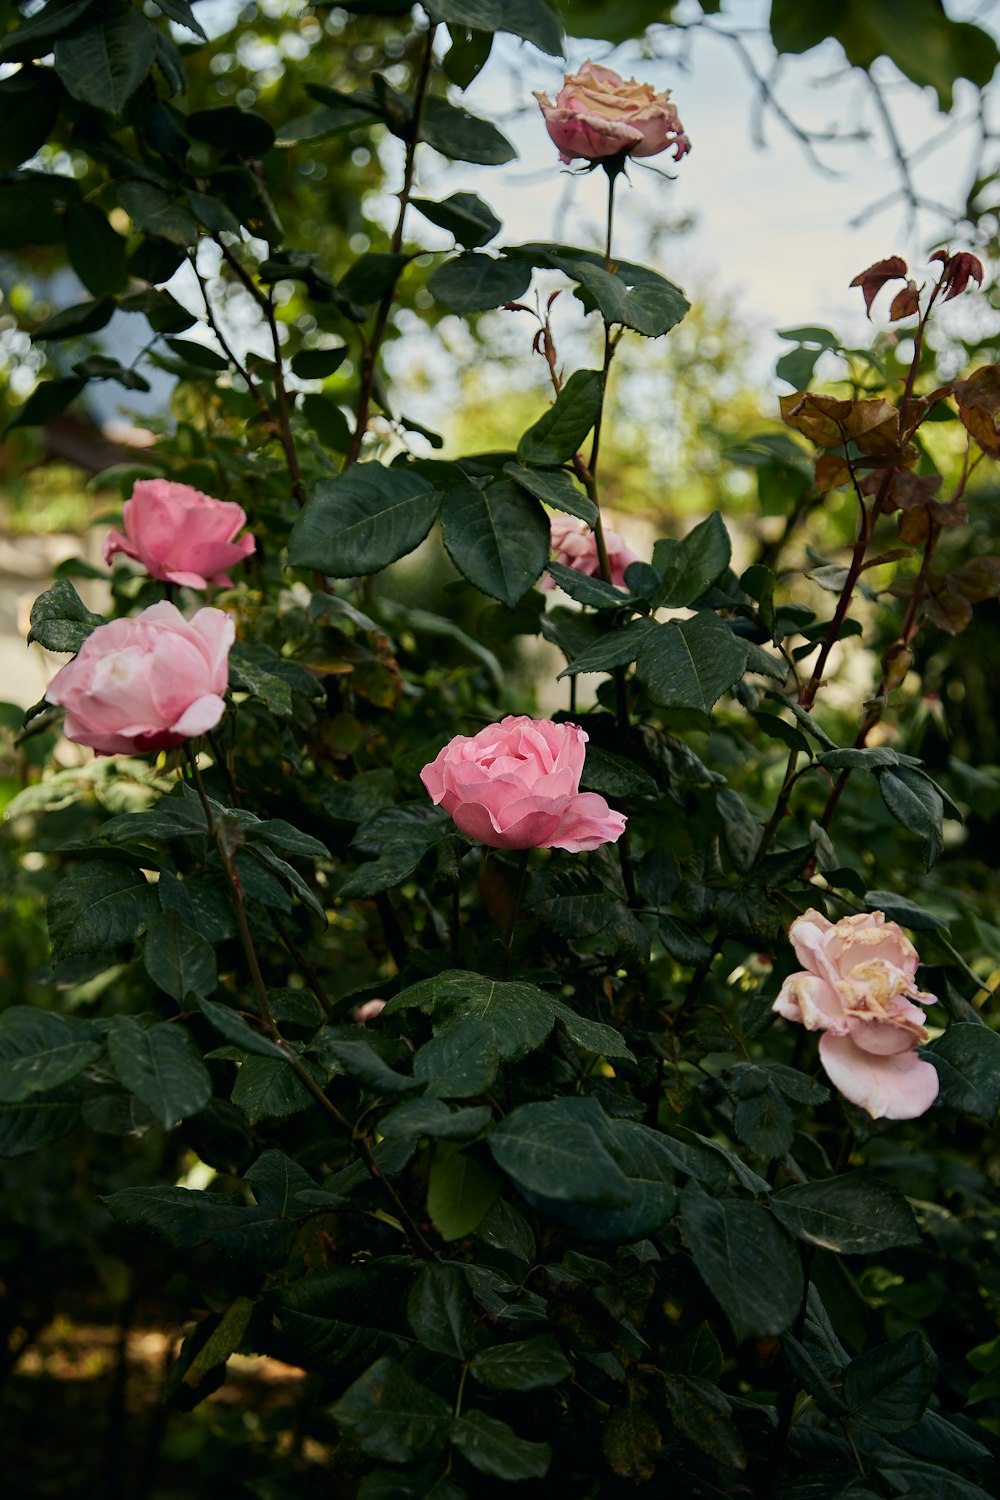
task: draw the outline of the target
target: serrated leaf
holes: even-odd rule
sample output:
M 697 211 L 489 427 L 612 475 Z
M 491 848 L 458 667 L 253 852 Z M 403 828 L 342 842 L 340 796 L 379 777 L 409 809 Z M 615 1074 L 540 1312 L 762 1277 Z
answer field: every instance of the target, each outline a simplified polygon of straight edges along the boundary
M 333 1408 L 334 1417 L 364 1452 L 388 1462 L 407 1463 L 439 1452 L 444 1446 L 452 1416 L 450 1407 L 435 1393 L 408 1376 L 390 1358 L 381 1358 L 352 1384 Z
M 654 566 L 661 574 L 661 585 L 655 599 L 655 605 L 674 608 L 690 605 L 704 593 L 729 566 L 731 555 L 730 539 L 720 513 L 714 512 L 679 541 L 665 540 L 657 543 L 653 555 Z
M 414 1058 L 414 1077 L 424 1083 L 426 1097 L 444 1099 L 469 1097 L 484 1093 L 493 1083 L 499 1064 L 496 1036 L 492 1028 L 482 1021 L 465 1020 L 455 1022 L 438 1031 L 434 1038 L 419 1049 Z
M 435 1139 L 466 1141 L 480 1134 L 493 1116 L 489 1105 L 476 1106 L 463 1109 L 452 1109 L 440 1098 L 422 1098 L 405 1101 L 392 1109 L 379 1121 L 379 1132 L 387 1139 L 413 1139 L 422 1135 Z
M 707 715 L 721 696 L 733 686 L 743 673 L 747 657 L 746 644 L 737 637 L 712 612 L 703 612 L 683 622 L 670 621 L 658 625 L 642 644 L 636 667 L 637 676 L 654 702 L 664 708 L 694 710 Z
M 485 202 L 474 193 L 458 191 L 441 202 L 420 198 L 411 199 L 411 205 L 432 223 L 452 234 L 458 243 L 465 249 L 475 249 L 491 240 L 502 227 L 501 222 Z
M 550 409 L 524 433 L 518 445 L 517 456 L 522 464 L 557 465 L 573 457 L 593 427 L 599 414 L 603 397 L 603 377 L 599 370 L 576 370 L 568 379 Z
M 508 1344 L 498 1344 L 478 1352 L 471 1361 L 471 1371 L 480 1382 L 495 1390 L 531 1390 L 547 1388 L 569 1377 L 572 1373 L 572 1367 L 555 1340 L 549 1335 L 540 1335 L 529 1339 Z
M 159 910 L 156 888 L 132 867 L 113 860 L 75 862 L 66 869 L 50 895 L 48 910 L 49 933 L 55 955 L 59 959 L 115 947 L 140 937 Z
M 893 1434 L 907 1431 L 918 1421 L 926 1406 L 932 1392 L 938 1365 L 936 1357 L 920 1333 L 912 1332 L 903 1337 L 864 1352 L 850 1363 L 844 1373 L 843 1394 L 852 1421 L 858 1421 L 882 1434 Z
M 355 465 L 334 480 L 321 480 L 294 523 L 289 541 L 289 564 L 319 570 L 335 577 L 348 577 L 375 573 L 413 550 L 426 536 L 437 513 L 438 497 L 428 482 L 416 474 L 370 462 Z
M 1000 1105 L 1000 1035 L 986 1027 L 969 1022 L 950 1024 L 944 1034 L 922 1053 L 937 1069 L 940 1080 L 939 1102 L 942 1106 L 993 1123 Z
M 550 550 L 550 526 L 538 502 L 509 480 L 501 480 L 482 487 L 474 482 L 454 487 L 444 497 L 440 511 L 444 543 L 456 567 L 474 586 L 513 609 L 544 571 Z
M 898 1246 L 919 1244 L 920 1236 L 915 1219 L 905 1197 L 898 1189 L 862 1171 L 857 1171 L 824 1180 L 792 1185 L 772 1197 L 773 1213 L 783 1225 L 800 1239 L 843 1254 L 870 1254 Z
M 92 24 L 75 29 L 68 39 L 57 38 L 54 49 L 56 70 L 67 92 L 75 99 L 96 109 L 119 115 L 130 97 L 151 71 L 155 55 L 156 31 L 139 10 L 123 6 L 102 15 Z
M 417 1339 L 428 1349 L 463 1361 L 471 1351 L 477 1339 L 476 1311 L 469 1292 L 467 1279 L 458 1265 L 444 1263 L 425 1266 L 417 1278 L 407 1303 L 407 1317 Z
M 596 522 L 598 514 L 597 507 L 565 470 L 557 468 L 531 468 L 516 462 L 507 462 L 504 467 L 504 474 L 515 483 L 546 504 L 559 511 L 570 514 L 592 526 Z
M 501 1184 L 498 1178 L 488 1171 L 472 1156 L 458 1149 L 447 1141 L 435 1147 L 428 1181 L 427 1198 L 427 1211 L 442 1238 L 447 1241 L 464 1238 L 475 1230 L 498 1196 Z
M 508 1114 L 487 1140 L 495 1160 L 520 1188 L 548 1199 L 610 1209 L 628 1208 L 632 1193 L 627 1179 L 598 1136 L 603 1114 L 595 1100 L 565 1098 L 549 1102 L 522 1105 Z
M 535 986 L 516 982 L 502 982 L 468 971 L 450 970 L 404 989 L 387 1004 L 384 1014 L 389 1015 L 410 1008 L 418 1008 L 432 1015 L 438 1024 L 446 1020 L 472 1019 L 484 1021 L 495 1033 L 501 1060 L 507 1062 L 518 1061 L 544 1042 L 554 1025 L 555 1008 L 549 996 Z
M 455 313 L 466 315 L 492 310 L 518 298 L 526 291 L 531 279 L 531 268 L 526 264 L 471 251 L 450 259 L 437 268 L 427 282 L 427 288 L 433 297 Z
M 420 138 L 437 151 L 449 159 L 483 165 L 500 165 L 516 159 L 517 153 L 509 140 L 491 123 L 438 95 L 430 95 L 425 99 L 420 125 Z
M 163 911 L 154 916 L 147 926 L 143 952 L 143 963 L 149 975 L 162 991 L 181 1004 L 190 993 L 202 998 L 211 994 L 218 984 L 214 949 L 199 932 L 185 924 L 176 911 Z
M 115 1016 L 108 1034 L 108 1052 L 118 1078 L 156 1117 L 160 1124 L 169 1130 L 176 1121 L 198 1113 L 208 1103 L 212 1093 L 211 1078 L 186 1032 L 180 1027 L 166 1023 L 155 1023 L 147 1028 L 130 1016 Z
M 56 1089 L 70 1081 L 99 1058 L 104 1050 L 103 1036 L 92 1023 L 76 1017 L 66 1017 L 29 1006 L 13 1005 L 0 1014 L 0 1103 L 16 1104 L 37 1093 Z
M 751 1336 L 776 1336 L 790 1328 L 799 1310 L 804 1292 L 803 1270 L 793 1244 L 765 1209 L 754 1203 L 732 1198 L 714 1199 L 694 1182 L 690 1182 L 681 1195 L 682 1226 L 698 1273 L 728 1317 L 738 1341 Z
M 518 1437 L 507 1424 L 474 1409 L 454 1422 L 450 1433 L 451 1441 L 471 1464 L 482 1473 L 510 1481 L 545 1477 L 551 1461 L 552 1451 L 548 1444 L 527 1441 Z
M 107 623 L 105 617 L 94 613 L 86 607 L 73 586 L 68 580 L 63 579 L 56 582 L 35 600 L 31 610 L 28 643 L 36 642 L 48 650 L 55 652 L 76 652 L 96 627 Z

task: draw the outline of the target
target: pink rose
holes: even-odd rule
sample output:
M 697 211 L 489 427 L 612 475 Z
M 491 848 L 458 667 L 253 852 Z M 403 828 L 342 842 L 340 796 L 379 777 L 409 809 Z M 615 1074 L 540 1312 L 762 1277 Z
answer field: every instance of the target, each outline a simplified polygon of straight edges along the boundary
M 935 1067 L 916 1056 L 917 1045 L 928 1040 L 921 1005 L 934 1004 L 937 998 L 917 989 L 914 978 L 920 957 L 899 926 L 879 911 L 850 915 L 834 924 L 812 908 L 792 923 L 788 934 L 796 955 L 806 968 L 787 977 L 772 1008 L 787 1019 L 823 1033 L 819 1045 L 820 1060 L 829 1078 L 844 1096 L 876 1118 L 910 1119 L 924 1114 L 938 1095 L 939 1081 Z
M 629 157 L 648 157 L 673 147 L 675 160 L 680 160 L 691 148 L 668 92 L 657 93 L 651 85 L 623 79 L 612 70 L 587 60 L 575 74 L 567 74 L 554 106 L 545 94 L 535 92 L 551 139 L 560 150 L 560 159 L 567 163 L 578 157 L 593 162 L 627 153 Z
M 508 715 L 501 723 L 488 726 L 473 736 L 455 736 L 419 774 L 434 803 L 443 805 L 461 831 L 491 847 L 521 850 L 537 847 L 556 847 L 579 853 L 619 839 L 625 827 L 626 817 L 611 810 L 602 795 L 578 792 L 588 734 L 577 725 Z
M 200 589 L 210 583 L 230 587 L 232 580 L 226 571 L 254 552 L 255 538 L 249 534 L 234 540 L 248 518 L 240 505 L 215 499 L 187 485 L 163 479 L 136 481 L 131 498 L 123 506 L 124 535 L 112 530 L 104 544 L 104 559 L 107 564 L 118 551 L 138 561 L 152 578 Z
M 561 564 L 588 576 L 600 576 L 601 571 L 595 533 L 583 522 L 571 517 L 560 515 L 551 519 L 551 546 Z M 604 530 L 604 538 L 607 551 L 612 583 L 619 588 L 625 588 L 624 570 L 639 559 L 619 534 L 610 530 Z M 553 589 L 557 584 L 548 576 L 541 585 L 546 589 Z
M 374 1020 L 380 1015 L 386 1004 L 385 1000 L 376 998 L 367 1001 L 352 1008 L 351 1014 L 354 1021 L 360 1025 L 364 1025 L 370 1020 Z
M 77 656 L 57 673 L 46 693 L 47 700 L 66 707 L 64 731 L 68 739 L 91 746 L 98 754 L 138 753 L 170 747 L 211 730 L 225 713 L 224 695 L 228 684 L 228 654 L 236 633 L 233 620 L 218 608 L 202 608 L 187 622 L 173 603 L 159 602 L 132 618 L 117 619 L 96 628 L 83 644 Z

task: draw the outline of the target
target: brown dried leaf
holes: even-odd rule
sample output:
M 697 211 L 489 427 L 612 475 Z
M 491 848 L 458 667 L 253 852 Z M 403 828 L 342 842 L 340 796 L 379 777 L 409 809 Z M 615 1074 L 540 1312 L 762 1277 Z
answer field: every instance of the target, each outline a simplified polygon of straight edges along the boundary
M 1000 458 L 1000 432 L 997 425 L 997 416 L 1000 411 L 1000 366 L 990 365 L 979 368 L 966 380 L 957 380 L 952 383 L 961 419 L 969 432 L 985 453 L 994 458 Z
M 979 258 L 969 252 L 958 252 L 952 256 L 948 250 L 939 250 L 930 256 L 930 261 L 939 261 L 944 265 L 940 285 L 946 289 L 943 301 L 949 300 L 961 294 L 967 287 L 970 280 L 975 281 L 978 286 L 982 286 L 984 275 L 983 265 Z
M 924 618 L 950 635 L 962 633 L 972 622 L 973 613 L 971 604 L 963 594 L 954 591 L 947 586 L 948 578 L 931 580 L 931 593 L 924 603 Z
M 859 401 L 853 405 L 843 424 L 845 431 L 863 452 L 871 456 L 888 456 L 897 452 L 900 444 L 899 423 L 899 414 L 895 407 L 881 397 L 873 400 Z
M 866 305 L 866 310 L 870 318 L 872 302 L 883 286 L 892 281 L 905 279 L 907 271 L 907 264 L 900 256 L 891 256 L 870 266 L 867 270 L 861 273 L 850 283 L 851 287 L 859 286 L 862 290 Z
M 1000 557 L 991 556 L 973 558 L 948 574 L 952 588 L 960 592 L 973 603 L 1000 596 Z
M 924 542 L 929 532 L 930 526 L 928 511 L 925 506 L 917 506 L 908 510 L 904 510 L 900 517 L 898 529 L 898 533 L 900 540 L 910 546 L 917 546 Z
M 848 484 L 851 478 L 850 469 L 845 459 L 835 454 L 828 452 L 820 455 L 815 465 L 815 487 L 819 493 L 827 493 Z
M 604 1427 L 602 1435 L 602 1446 L 605 1458 L 614 1473 L 624 1478 L 645 1481 L 652 1477 L 662 1442 L 660 1430 L 652 1415 L 642 1407 L 633 1403 L 614 1412 Z
M 797 392 L 779 399 L 782 416 L 786 424 L 799 431 L 819 447 L 830 448 L 837 446 L 844 441 L 839 425 L 851 410 L 852 402 L 810 392 Z
M 904 288 L 895 295 L 890 308 L 890 321 L 896 322 L 919 312 L 919 294 L 914 280 L 909 280 Z
M 942 482 L 941 475 L 918 475 L 907 469 L 894 469 L 884 502 L 884 509 L 888 512 L 898 509 L 911 510 L 929 505 L 933 500 Z

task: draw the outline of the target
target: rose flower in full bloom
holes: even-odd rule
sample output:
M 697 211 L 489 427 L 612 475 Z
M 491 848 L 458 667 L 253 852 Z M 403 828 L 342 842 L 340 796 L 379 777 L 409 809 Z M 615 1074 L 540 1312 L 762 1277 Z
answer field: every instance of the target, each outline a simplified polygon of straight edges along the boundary
M 651 157 L 673 146 L 675 160 L 679 160 L 691 149 L 668 91 L 658 92 L 650 85 L 623 79 L 611 69 L 587 60 L 575 74 L 567 74 L 554 104 L 542 93 L 535 92 L 550 136 L 560 152 L 560 159 L 566 163 L 579 158 L 593 163 L 625 154 L 633 158 Z
M 119 551 L 139 562 L 150 576 L 159 580 L 202 590 L 209 583 L 226 587 L 233 583 L 227 571 L 255 551 L 255 538 L 249 533 L 237 539 L 237 534 L 247 522 L 246 512 L 237 503 L 218 500 L 187 485 L 163 479 L 138 481 L 123 508 L 124 534 L 111 530 L 104 544 L 104 560 L 108 564 Z
M 579 792 L 579 784 L 584 765 L 587 733 L 577 725 L 510 715 L 473 736 L 456 735 L 419 774 L 434 803 L 443 805 L 461 831 L 487 846 L 515 850 L 549 846 L 579 853 L 619 839 L 627 821 L 598 794 Z
M 601 570 L 595 533 L 583 522 L 572 517 L 560 515 L 551 519 L 551 546 L 559 563 L 587 576 L 601 576 Z M 639 559 L 619 534 L 605 529 L 604 534 L 612 585 L 625 588 L 624 570 Z M 552 589 L 556 587 L 555 581 L 547 577 L 542 584 L 543 589 Z
M 876 1118 L 909 1119 L 922 1115 L 936 1099 L 940 1082 L 934 1066 L 918 1057 L 915 1048 L 928 1039 L 921 1006 L 934 1003 L 937 997 L 918 990 L 914 979 L 920 957 L 899 926 L 879 911 L 857 913 L 834 923 L 812 908 L 792 923 L 788 935 L 803 970 L 788 976 L 772 1008 L 787 1019 L 823 1033 L 819 1045 L 820 1060 L 830 1080 L 846 1098 Z
M 142 753 L 174 746 L 214 728 L 225 711 L 224 695 L 228 685 L 228 654 L 236 633 L 232 619 L 220 609 L 203 607 L 188 622 L 173 604 L 161 601 L 134 617 L 117 619 L 96 628 L 84 642 L 77 656 L 56 674 L 45 695 L 48 701 L 66 708 L 64 731 L 69 739 L 92 747 L 99 754 Z

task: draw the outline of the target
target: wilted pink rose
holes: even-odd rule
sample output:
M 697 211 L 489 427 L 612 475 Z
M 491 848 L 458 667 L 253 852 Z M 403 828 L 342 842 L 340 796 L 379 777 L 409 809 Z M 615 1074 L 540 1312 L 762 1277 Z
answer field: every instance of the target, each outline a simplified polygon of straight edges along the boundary
M 235 539 L 248 518 L 239 504 L 215 499 L 187 485 L 162 479 L 138 481 L 123 508 L 124 535 L 112 530 L 104 543 L 104 559 L 107 564 L 118 551 L 138 561 L 154 579 L 202 589 L 209 583 L 228 587 L 233 582 L 227 571 L 255 551 L 255 539 L 251 534 Z
M 680 160 L 691 148 L 668 92 L 656 92 L 651 85 L 623 79 L 611 69 L 587 60 L 576 73 L 567 75 L 554 105 L 545 94 L 535 92 L 551 139 L 560 150 L 560 158 L 564 163 L 580 158 L 593 162 L 625 153 L 638 158 L 656 155 L 673 146 L 675 160 Z
M 820 1059 L 827 1074 L 840 1093 L 876 1118 L 909 1119 L 922 1115 L 936 1099 L 940 1082 L 933 1066 L 916 1055 L 917 1045 L 928 1040 L 921 1005 L 933 1004 L 937 998 L 918 989 L 914 980 L 920 957 L 899 926 L 879 911 L 850 915 L 834 924 L 812 908 L 792 923 L 788 936 L 804 970 L 787 977 L 772 1008 L 787 1019 L 824 1033 L 819 1042 Z
M 228 686 L 228 654 L 236 633 L 232 619 L 220 609 L 202 608 L 188 622 L 173 604 L 161 601 L 132 618 L 117 619 L 96 628 L 83 644 L 76 658 L 58 672 L 46 692 L 47 700 L 66 708 L 64 731 L 68 739 L 91 746 L 98 754 L 139 753 L 174 746 L 214 728 L 226 710 L 223 696 Z
M 559 563 L 587 576 L 600 576 L 601 570 L 595 534 L 584 522 L 571 517 L 560 515 L 551 519 L 551 546 Z M 624 571 L 630 564 L 640 560 L 618 533 L 605 529 L 604 536 L 612 582 L 617 587 L 625 588 Z M 547 576 L 541 586 L 546 589 L 553 589 L 557 584 Z
M 584 765 L 587 734 L 578 725 L 510 716 L 472 736 L 455 736 L 419 774 L 434 803 L 443 805 L 461 831 L 491 847 L 521 850 L 537 847 L 555 847 L 578 853 L 617 840 L 625 829 L 626 817 L 610 809 L 603 796 L 578 791 Z

